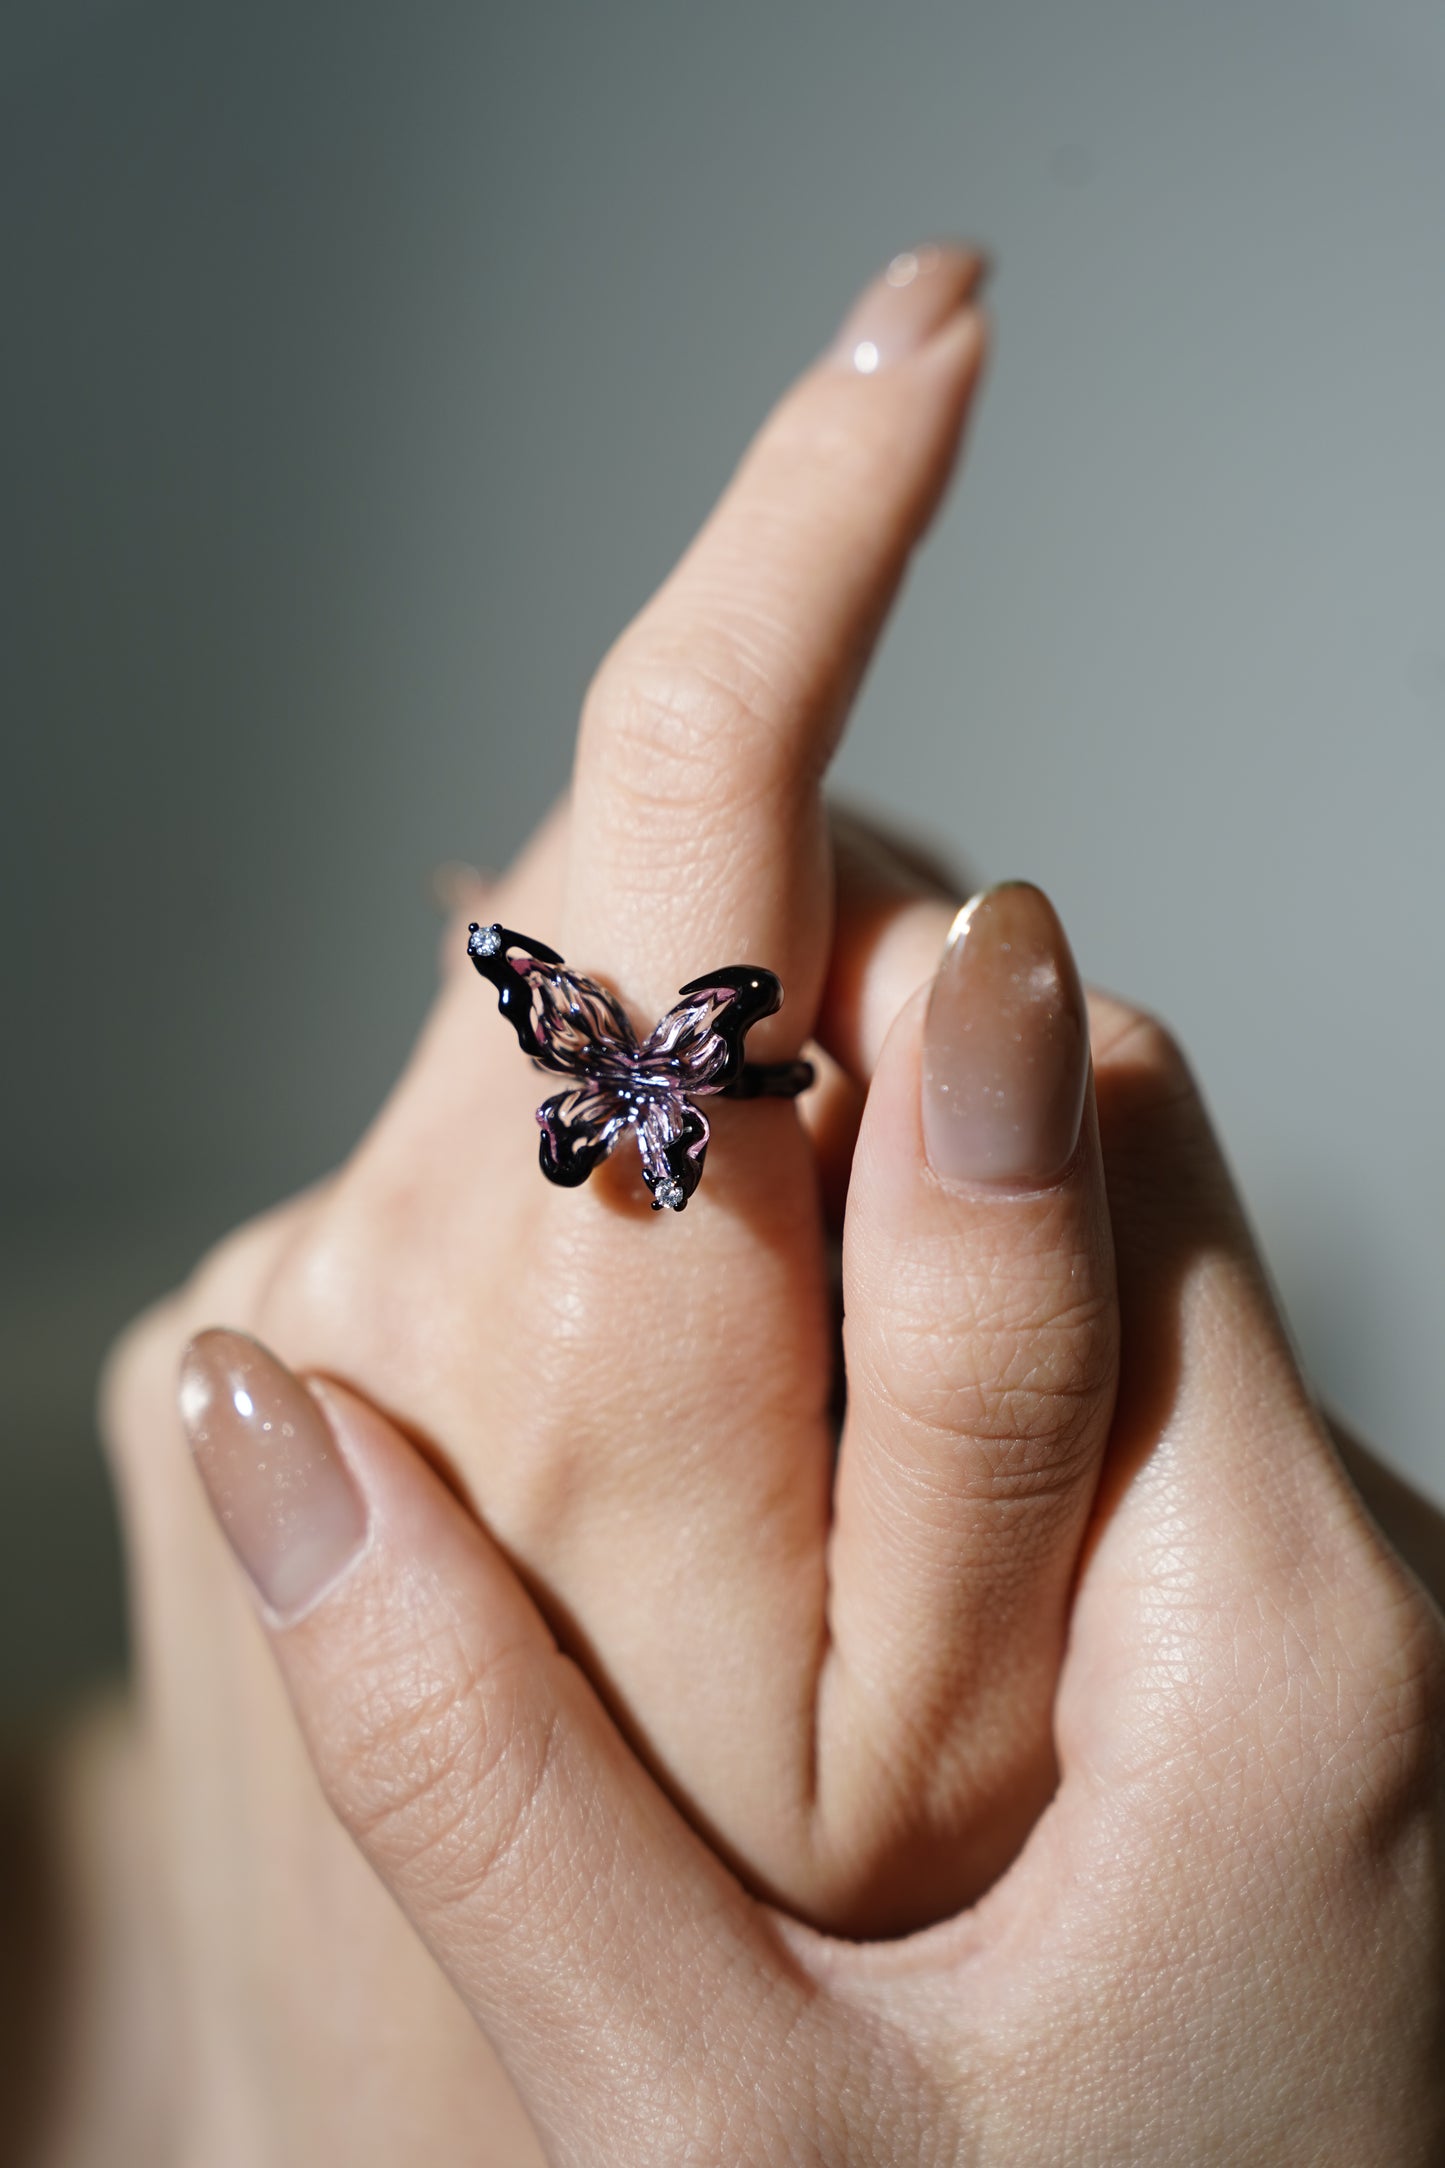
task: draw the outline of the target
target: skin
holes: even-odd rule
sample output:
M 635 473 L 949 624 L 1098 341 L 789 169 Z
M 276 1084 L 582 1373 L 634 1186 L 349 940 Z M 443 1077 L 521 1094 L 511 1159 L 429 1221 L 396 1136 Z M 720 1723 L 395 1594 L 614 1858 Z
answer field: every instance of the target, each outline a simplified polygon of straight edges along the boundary
M 943 1180 L 929 1164 L 920 1113 L 928 991 L 958 899 L 858 824 L 829 822 L 820 781 L 869 650 L 951 467 L 984 350 L 973 258 L 942 251 L 921 282 L 865 294 L 843 338 L 780 404 L 698 542 L 602 665 L 585 705 L 571 798 L 504 881 L 463 899 L 436 1008 L 399 1087 L 348 1164 L 325 1185 L 230 1238 L 116 1353 L 105 1400 L 135 1585 L 159 1892 L 170 1931 L 175 2152 L 208 2166 L 298 2160 L 589 2161 L 1423 2160 L 1440 2146 L 1440 1617 L 1360 1505 L 1298 1373 L 1185 1063 L 1161 1027 L 1117 1000 L 1090 998 L 1094 1084 L 1073 1158 L 1037 1185 Z M 743 956 L 779 971 L 788 1002 L 749 1042 L 757 1059 L 822 1047 L 825 1082 L 806 1104 L 721 1108 L 704 1185 L 683 1218 L 657 1222 L 623 1156 L 574 1194 L 547 1190 L 531 1156 L 536 1080 L 461 956 L 471 916 L 534 931 L 613 986 L 646 1027 L 698 969 Z M 251 1604 L 188 1465 L 173 1394 L 180 1349 L 208 1325 L 244 1328 L 314 1380 L 370 1513 L 364 1550 L 321 1601 L 287 1624 Z M 837 1438 L 831 1244 L 842 1234 L 849 1412 Z M 884 365 L 853 365 L 871 327 Z

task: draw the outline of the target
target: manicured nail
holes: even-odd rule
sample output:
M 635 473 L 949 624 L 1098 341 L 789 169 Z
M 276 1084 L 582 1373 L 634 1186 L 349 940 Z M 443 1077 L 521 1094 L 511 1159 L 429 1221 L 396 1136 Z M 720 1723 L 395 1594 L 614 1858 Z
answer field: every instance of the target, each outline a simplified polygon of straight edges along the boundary
M 976 295 L 986 271 L 986 260 L 979 251 L 930 243 L 895 256 L 881 275 L 864 290 L 845 320 L 829 354 L 837 365 L 868 376 L 917 350 Z
M 1064 930 L 1047 896 L 1029 883 L 1009 883 L 980 894 L 959 913 L 934 982 L 924 1030 L 922 1120 L 928 1163 L 945 1180 L 1025 1186 L 1044 1183 L 1064 1170 L 1078 1143 L 1089 1073 L 1087 1011 L 1080 978 Z
M 182 1359 L 179 1398 L 191 1450 L 214 1511 L 236 1555 L 264 1602 L 279 1615 L 294 1615 L 314 1601 L 361 1549 L 368 1528 L 364 1501 L 312 1395 L 274 1356 L 244 1333 L 211 1329 L 192 1340 Z

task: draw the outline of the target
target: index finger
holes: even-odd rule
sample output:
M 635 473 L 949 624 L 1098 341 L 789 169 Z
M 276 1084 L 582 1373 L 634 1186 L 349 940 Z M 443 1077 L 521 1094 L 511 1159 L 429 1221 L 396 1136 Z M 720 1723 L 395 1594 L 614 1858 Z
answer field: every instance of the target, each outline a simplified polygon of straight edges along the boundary
M 604 660 L 585 703 L 575 767 L 572 840 L 561 947 L 582 969 L 606 978 L 652 1022 L 687 979 L 731 961 L 763 965 L 783 978 L 787 1008 L 758 1026 L 750 1046 L 767 1059 L 794 1052 L 812 1029 L 829 940 L 829 858 L 820 781 L 914 545 L 930 520 L 951 470 L 984 352 L 984 326 L 974 300 L 984 264 L 973 250 L 937 247 L 898 256 L 861 296 L 832 346 L 774 409 L 712 516 L 669 579 Z

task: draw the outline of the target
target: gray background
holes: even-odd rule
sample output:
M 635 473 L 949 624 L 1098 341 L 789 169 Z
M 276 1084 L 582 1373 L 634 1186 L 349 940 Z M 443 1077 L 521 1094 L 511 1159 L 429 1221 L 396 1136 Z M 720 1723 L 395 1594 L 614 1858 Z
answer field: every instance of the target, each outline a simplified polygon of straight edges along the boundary
M 893 251 L 933 232 L 978 234 L 997 250 L 998 354 L 965 488 L 918 568 L 840 764 L 847 786 L 964 847 L 985 874 L 1028 873 L 1054 890 L 1088 972 L 1166 1010 L 1197 1055 L 1315 1373 L 1401 1464 L 1445 1493 L 1438 1350 L 1445 1310 L 1442 947 L 1437 901 L 1445 769 L 1445 17 L 1435 0 L 829 4 L 475 6 L 33 0 L 0 9 L 0 502 L 3 506 L 4 1303 L 0 1311 L 0 1708 L 13 1717 L 115 1663 L 119 1617 L 112 1536 L 88 1408 L 105 1338 L 226 1225 L 342 1155 L 399 1063 L 430 992 L 435 936 L 425 885 L 437 860 L 502 861 L 565 779 L 574 707 L 595 658 L 685 541 L 769 399 L 828 334 L 855 284 Z

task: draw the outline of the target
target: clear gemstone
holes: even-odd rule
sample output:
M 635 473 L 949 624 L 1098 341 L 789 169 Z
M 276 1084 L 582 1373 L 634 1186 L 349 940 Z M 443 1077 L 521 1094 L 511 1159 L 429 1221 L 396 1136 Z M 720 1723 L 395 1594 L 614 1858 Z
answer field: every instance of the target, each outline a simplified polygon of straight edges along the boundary
M 682 1209 L 686 1202 L 686 1194 L 681 1184 L 673 1178 L 667 1178 L 657 1184 L 654 1190 L 654 1200 L 656 1204 L 666 1209 L 677 1211 Z
M 468 946 L 471 953 L 487 957 L 495 955 L 501 947 L 501 930 L 499 925 L 494 924 L 484 928 L 480 928 L 471 935 Z

